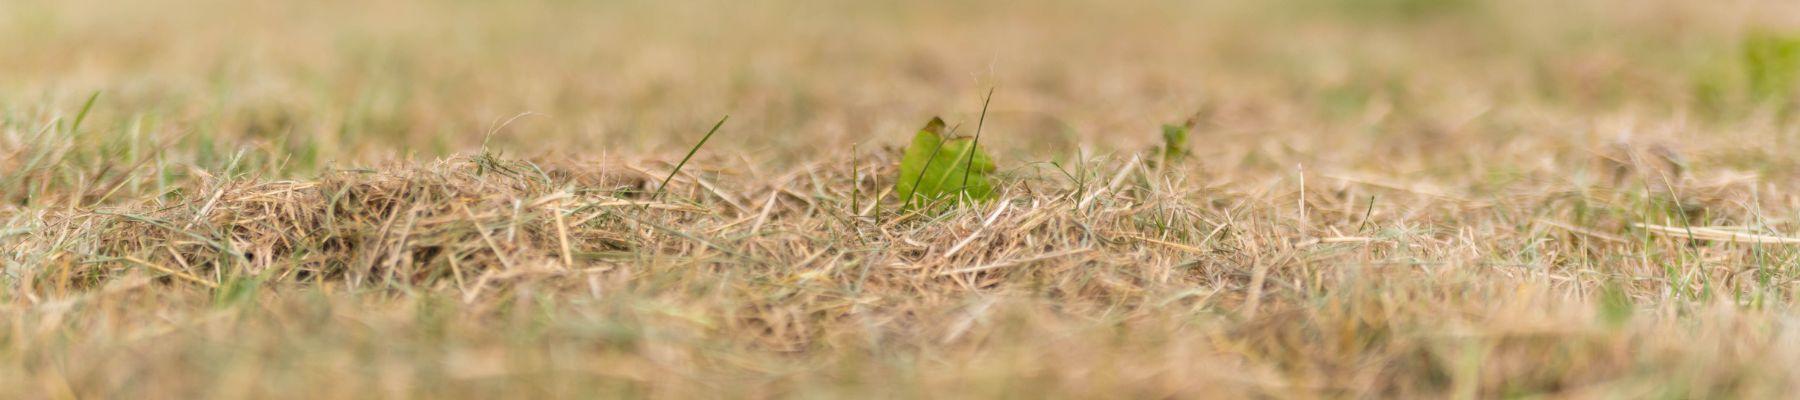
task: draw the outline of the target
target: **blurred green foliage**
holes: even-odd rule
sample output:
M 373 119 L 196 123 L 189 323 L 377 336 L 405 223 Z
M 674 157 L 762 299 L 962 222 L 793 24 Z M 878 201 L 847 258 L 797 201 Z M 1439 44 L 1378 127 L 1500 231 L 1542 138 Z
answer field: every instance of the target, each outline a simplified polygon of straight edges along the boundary
M 1754 98 L 1761 101 L 1784 100 L 1792 94 L 1797 79 L 1800 75 L 1800 37 L 1762 33 L 1758 33 L 1745 39 L 1740 48 L 1744 71 L 1747 76 L 1750 92 Z
M 1774 107 L 1783 116 L 1788 115 L 1797 84 L 1800 84 L 1800 36 L 1767 32 L 1754 32 L 1739 41 L 1735 57 L 1718 57 L 1698 68 L 1694 76 L 1695 95 L 1702 109 L 1716 116 L 1729 116 L 1760 107 Z
M 1361 17 L 1397 19 L 1402 20 L 1418 19 L 1465 12 L 1477 4 L 1477 0 L 1321 0 L 1330 4 L 1331 8 L 1345 15 Z
M 1193 121 L 1182 125 L 1167 124 L 1162 126 L 1162 135 L 1164 143 L 1161 153 L 1162 165 L 1169 166 L 1186 158 L 1189 153 L 1188 141 L 1193 125 Z

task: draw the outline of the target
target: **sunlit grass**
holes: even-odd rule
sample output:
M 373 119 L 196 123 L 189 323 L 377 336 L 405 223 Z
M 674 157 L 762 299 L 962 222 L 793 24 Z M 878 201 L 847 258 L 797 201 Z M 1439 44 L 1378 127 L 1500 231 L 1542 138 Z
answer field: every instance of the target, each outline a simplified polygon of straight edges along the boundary
M 1784 397 L 1800 379 L 1793 320 L 1800 261 L 1792 107 L 1792 6 L 1764 3 L 1479 1 L 955 2 L 298 2 L 74 0 L 0 3 L 0 388 L 24 398 L 1134 397 Z M 906 166 L 908 142 L 934 114 L 962 123 L 941 165 Z M 908 176 L 938 170 L 933 207 L 909 207 Z

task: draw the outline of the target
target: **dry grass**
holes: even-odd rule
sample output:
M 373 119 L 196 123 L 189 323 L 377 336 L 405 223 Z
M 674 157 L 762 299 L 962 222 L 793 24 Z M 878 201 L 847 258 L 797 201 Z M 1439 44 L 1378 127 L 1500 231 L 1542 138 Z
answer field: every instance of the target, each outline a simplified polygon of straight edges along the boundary
M 169 1 L 137 4 L 79 0 L 0 3 L 0 337 L 0 398 L 666 397 L 1596 397 L 1783 397 L 1800 386 L 1800 328 L 1794 327 L 1800 282 L 1800 164 L 1789 104 L 1695 95 L 1731 62 L 1747 32 L 1779 32 L 1800 16 L 1792 6 L 1759 2 L 1337 1 L 1155 3 L 784 2 L 749 6 L 720 2 Z M 908 131 L 936 113 L 971 130 L 988 86 L 998 89 L 982 141 L 1000 159 L 999 201 L 923 211 L 901 209 L 889 191 Z M 1150 162 L 1160 123 L 1196 119 L 1192 158 L 1170 166 Z M 659 182 L 714 119 L 734 118 L 658 196 Z

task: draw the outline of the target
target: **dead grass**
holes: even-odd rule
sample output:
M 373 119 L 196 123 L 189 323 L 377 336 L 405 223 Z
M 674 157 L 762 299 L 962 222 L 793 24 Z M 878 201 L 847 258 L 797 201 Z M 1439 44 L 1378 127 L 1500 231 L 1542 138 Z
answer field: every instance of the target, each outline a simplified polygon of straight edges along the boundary
M 1783 397 L 1799 384 L 1800 331 L 1793 326 L 1800 258 L 1792 119 L 1777 105 L 1710 114 L 1692 94 L 1698 72 L 1746 31 L 1781 25 L 1791 6 L 1592 1 L 1545 10 L 1481 2 L 1345 4 L 1308 0 L 1262 4 L 918 3 L 642 4 L 180 1 L 158 6 L 76 2 L 0 4 L 0 108 L 0 387 L 20 398 L 676 397 L 1277 397 L 1442 398 Z M 929 114 L 973 123 L 985 86 L 999 87 L 982 142 L 998 155 L 997 201 L 946 208 L 904 210 L 890 193 L 903 139 Z M 1160 126 L 1196 112 L 1191 160 L 1169 166 L 1149 163 Z M 735 117 L 657 196 L 650 195 L 711 120 Z M 101 99 L 79 128 L 75 114 L 95 90 Z

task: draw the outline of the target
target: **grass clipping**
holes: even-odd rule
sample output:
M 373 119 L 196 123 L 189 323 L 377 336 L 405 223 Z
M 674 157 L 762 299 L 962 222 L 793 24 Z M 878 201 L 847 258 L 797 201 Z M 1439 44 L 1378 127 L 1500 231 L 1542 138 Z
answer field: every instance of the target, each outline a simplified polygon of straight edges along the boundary
M 974 138 L 946 138 L 944 134 L 945 124 L 942 118 L 934 118 L 917 133 L 902 157 L 895 191 L 907 206 L 933 204 L 948 199 L 982 201 L 994 198 L 994 191 L 988 175 L 997 169 L 991 157 L 981 150 Z

